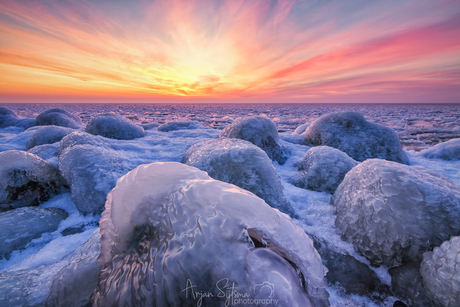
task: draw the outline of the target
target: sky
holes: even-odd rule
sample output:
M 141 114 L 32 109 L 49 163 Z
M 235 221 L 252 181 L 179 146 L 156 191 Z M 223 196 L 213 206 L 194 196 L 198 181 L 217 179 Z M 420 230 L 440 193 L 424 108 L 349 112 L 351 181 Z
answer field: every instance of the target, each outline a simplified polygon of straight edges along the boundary
M 343 0 L 339 1 L 315 0 L 183 0 L 77 0 L 19 1 L 1 0 L 0 5 L 0 102 L 165 102 L 169 101 L 216 102 L 366 102 L 370 103 L 451 102 L 460 103 L 460 4 L 458 0 Z

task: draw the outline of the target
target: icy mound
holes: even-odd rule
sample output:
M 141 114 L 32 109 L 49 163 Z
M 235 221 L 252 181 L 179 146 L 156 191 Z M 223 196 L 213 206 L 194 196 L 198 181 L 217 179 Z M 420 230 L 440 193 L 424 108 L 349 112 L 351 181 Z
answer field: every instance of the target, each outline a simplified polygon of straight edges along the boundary
M 460 139 L 452 139 L 448 141 L 438 144 L 435 146 L 421 152 L 421 155 L 426 158 L 432 159 L 455 160 L 460 160 Z
M 106 148 L 110 148 L 110 144 L 104 138 L 100 136 L 96 136 L 84 132 L 76 131 L 64 137 L 59 144 L 58 150 L 59 156 L 67 149 L 77 145 L 89 145 L 93 146 Z
M 58 193 L 63 182 L 58 170 L 48 162 L 35 155 L 23 151 L 15 150 L 11 150 L 0 153 L 0 212 L 26 206 L 35 206 L 47 200 L 53 195 Z
M 172 121 L 174 122 L 169 122 L 165 124 L 160 125 L 157 129 L 159 131 L 165 132 L 181 130 L 186 129 L 201 129 L 205 128 L 201 123 L 194 121 Z
M 80 128 L 82 124 L 81 119 L 77 116 L 70 113 L 63 109 L 58 108 L 54 108 L 43 112 L 37 116 L 36 121 L 36 125 L 39 126 L 52 125 L 72 128 L 76 129 Z
M 310 123 L 306 123 L 304 124 L 303 124 L 297 127 L 294 132 L 295 134 L 299 134 L 299 135 L 304 133 L 306 129 L 310 126 Z
M 107 113 L 98 115 L 90 120 L 87 125 L 85 129 L 86 132 L 95 135 L 100 135 L 104 137 L 109 138 L 123 140 L 129 140 L 142 137 L 145 135 L 144 129 L 140 126 L 136 125 L 129 120 L 120 115 L 113 113 Z
M 409 306 L 424 307 L 431 307 L 432 305 L 428 299 L 425 294 L 426 292 L 422 284 L 422 278 L 419 271 L 420 269 L 420 262 L 410 262 L 402 264 L 404 265 L 389 270 L 389 274 L 391 275 L 391 288 L 395 296 L 399 298 L 403 299 L 407 302 Z
M 36 146 L 29 150 L 27 152 L 35 155 L 47 161 L 57 168 L 59 166 L 57 165 L 58 159 L 58 145 L 56 144 L 46 144 L 44 145 L 40 145 Z
M 72 200 L 79 211 L 85 215 L 90 214 L 99 214 L 104 208 L 107 193 L 114 187 L 118 178 L 125 174 L 128 170 L 124 162 L 118 155 L 115 150 L 108 148 L 86 145 L 74 145 L 62 151 L 59 156 L 59 169 L 66 180 L 70 187 Z M 69 141 L 64 138 L 64 142 Z
M 201 297 L 203 306 L 225 305 L 229 291 L 248 295 L 247 299 L 278 299 L 278 306 L 329 306 L 323 278 L 326 270 L 310 238 L 285 215 L 274 209 L 253 194 L 230 184 L 214 180 L 204 172 L 180 163 L 170 162 L 141 165 L 121 178 L 107 197 L 106 209 L 100 221 L 101 241 L 101 254 L 99 260 L 102 266 L 97 289 L 93 293 L 93 306 L 119 305 L 124 306 L 195 306 Z M 192 289 L 196 295 L 200 291 L 213 297 L 192 296 Z
M 404 261 L 420 261 L 423 253 L 440 244 L 452 236 L 460 233 L 460 188 L 441 175 L 421 167 L 413 167 L 378 159 L 371 159 L 360 164 L 349 171 L 331 199 L 331 203 L 336 206 L 336 212 L 337 216 L 335 224 L 343 238 L 352 242 L 355 248 L 365 256 L 375 267 L 384 264 L 389 268 L 398 266 Z
M 0 107 L 0 128 L 3 128 L 16 125 L 18 123 L 19 119 L 19 117 L 15 112 L 8 108 L 4 107 Z
M 284 164 L 287 159 L 283 151 L 283 148 L 278 144 L 279 140 L 279 137 L 277 129 L 275 125 L 270 119 L 260 116 L 254 116 L 256 117 L 242 118 L 238 119 L 223 129 L 219 135 L 221 137 L 242 139 L 250 142 L 263 149 L 272 160 L 276 161 L 280 164 Z
M 25 207 L 27 208 L 20 208 L 0 213 L 0 225 L 2 225 L 2 230 L 0 233 L 0 259 L 4 258 L 8 259 L 12 251 L 23 249 L 31 240 L 39 237 L 46 232 L 52 232 L 57 229 L 59 224 L 63 219 L 67 218 L 68 214 L 63 210 L 55 208 Z
M 447 306 L 449 307 L 460 306 L 460 237 L 456 236 L 445 242 L 441 246 L 434 248 L 433 252 L 428 252 L 423 255 L 423 259 L 420 271 L 426 291 L 427 296 L 431 299 L 436 306 Z
M 295 164 L 300 172 L 290 178 L 291 183 L 298 187 L 321 192 L 327 192 L 333 194 L 341 182 L 348 171 L 358 164 L 358 163 L 343 152 L 337 149 L 327 146 L 318 146 L 308 150 L 303 158 Z
M 71 257 L 74 258 L 70 263 L 59 271 L 54 278 L 50 289 L 50 293 L 45 303 L 45 306 L 53 307 L 54 306 L 88 306 L 90 302 L 89 299 L 94 289 L 96 288 L 98 279 L 98 273 L 100 269 L 100 263 L 96 260 L 100 253 L 100 233 L 98 228 L 89 240 L 72 253 Z
M 51 144 L 60 141 L 64 137 L 69 134 L 75 131 L 74 129 L 57 126 L 44 126 L 34 131 L 30 137 L 26 145 L 25 150 L 28 150 L 36 146 L 46 144 Z
M 281 181 L 272 162 L 263 150 L 249 142 L 237 139 L 224 139 L 214 139 L 200 142 L 189 148 L 184 157 L 183 162 L 206 172 L 214 179 L 233 184 L 241 188 L 249 191 L 255 194 L 264 200 L 271 206 L 277 208 L 283 212 L 293 215 L 293 210 L 284 195 Z
M 374 158 L 384 159 L 401 163 L 408 164 L 408 159 L 402 148 L 399 138 L 392 129 L 368 122 L 360 113 L 352 112 L 339 112 L 323 115 L 309 126 L 304 133 L 306 143 L 315 145 L 324 145 L 336 148 L 344 152 L 357 161 L 363 161 L 367 159 Z

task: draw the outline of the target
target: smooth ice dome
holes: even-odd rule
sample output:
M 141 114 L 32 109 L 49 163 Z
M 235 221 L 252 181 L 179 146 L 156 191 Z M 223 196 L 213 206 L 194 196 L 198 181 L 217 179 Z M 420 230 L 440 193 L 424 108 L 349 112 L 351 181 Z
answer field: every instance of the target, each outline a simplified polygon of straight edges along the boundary
M 145 135 L 144 129 L 140 126 L 136 125 L 129 120 L 122 116 L 114 113 L 109 113 L 105 114 L 100 114 L 91 119 L 87 124 L 85 131 L 88 133 L 95 135 L 100 135 L 104 137 L 115 139 L 124 140 L 129 140 L 142 137 Z
M 383 264 L 389 268 L 398 266 L 404 261 L 420 261 L 423 253 L 442 243 L 453 235 L 458 235 L 460 231 L 460 188 L 444 177 L 430 170 L 416 166 L 408 166 L 388 161 L 377 159 L 372 159 L 364 162 L 355 167 L 347 174 L 331 199 L 331 203 L 336 206 L 336 226 L 338 231 L 344 239 L 352 242 L 355 248 L 375 266 Z
M 75 131 L 74 129 L 70 128 L 63 127 L 57 126 L 45 126 L 39 128 L 32 133 L 26 145 L 25 150 L 28 150 L 34 147 L 39 145 L 50 144 L 58 142 L 65 136 Z
M 320 192 L 327 192 L 333 194 L 341 182 L 348 171 L 359 163 L 351 158 L 345 153 L 337 149 L 327 146 L 317 146 L 308 150 L 303 158 L 295 164 L 299 171 L 299 172 L 290 178 L 291 183 L 298 187 L 312 190 Z
M 196 168 L 175 162 L 141 165 L 118 180 L 117 185 L 107 196 L 106 208 L 100 221 L 101 245 L 99 283 L 92 297 L 94 306 L 118 305 L 123 306 L 192 306 L 199 302 L 192 297 L 191 289 L 213 294 L 213 297 L 203 297 L 203 305 L 224 305 L 226 298 L 218 296 L 232 288 L 240 293 L 248 293 L 249 298 L 266 299 L 279 299 L 278 306 L 329 306 L 323 278 L 327 271 L 310 238 L 284 214 L 272 208 L 253 194 L 230 184 L 215 180 Z
M 186 129 L 201 129 L 205 128 L 201 123 L 194 121 L 172 121 L 174 122 L 169 122 L 161 125 L 156 129 L 159 131 L 165 132 L 174 131 Z
M 18 123 L 19 119 L 19 117 L 15 112 L 8 108 L 4 107 L 0 107 L 0 128 L 3 128 L 16 125 Z
M 432 159 L 455 160 L 460 160 L 460 138 L 458 139 L 452 139 L 448 141 L 435 145 L 435 146 L 421 152 L 421 155 L 426 158 Z
M 51 164 L 36 155 L 22 151 L 16 150 L 5 151 L 0 153 L 0 212 L 16 208 L 27 206 L 35 206 L 47 200 L 53 195 L 58 193 L 63 182 L 58 170 Z
M 451 307 L 460 306 L 460 236 L 456 236 L 438 246 L 431 252 L 427 252 L 423 255 L 423 259 L 420 270 L 427 296 L 431 299 L 436 306 L 440 306 Z
M 74 146 L 81 145 L 88 145 L 106 148 L 110 148 L 110 143 L 101 136 L 95 136 L 91 134 L 79 131 L 76 131 L 66 136 L 61 140 L 59 144 L 58 150 L 59 156 L 67 149 Z
M 54 108 L 43 112 L 37 116 L 36 121 L 36 125 L 39 126 L 52 125 L 72 128 L 76 129 L 80 128 L 82 124 L 81 120 L 78 116 L 74 115 L 63 109 L 58 108 Z
M 23 249 L 31 240 L 39 237 L 46 232 L 52 232 L 56 230 L 60 222 L 69 216 L 64 210 L 55 208 L 25 207 L 0 213 L 0 225 L 2 225 L 2 231 L 0 231 L 0 259 L 4 258 L 8 259 L 12 251 Z
M 304 132 L 306 144 L 320 145 L 324 145 L 336 148 L 344 152 L 357 161 L 362 161 L 372 158 L 377 158 L 408 164 L 408 159 L 402 148 L 399 138 L 392 129 L 368 122 L 360 113 L 354 112 L 337 112 L 327 114 L 322 116 L 311 124 Z
M 224 139 L 213 139 L 197 143 L 188 149 L 183 159 L 183 162 L 206 172 L 214 179 L 233 184 L 241 188 L 249 191 L 255 194 L 264 200 L 271 206 L 277 208 L 283 212 L 292 214 L 293 210 L 284 195 L 281 181 L 272 162 L 263 150 L 249 142 L 237 139 Z
M 254 116 L 256 117 L 240 118 L 236 120 L 231 124 L 224 128 L 218 136 L 221 137 L 242 139 L 250 142 L 263 149 L 272 160 L 276 161 L 280 164 L 284 164 L 287 159 L 283 151 L 283 149 L 279 144 L 279 138 L 278 131 L 275 124 L 270 119 L 260 116 Z

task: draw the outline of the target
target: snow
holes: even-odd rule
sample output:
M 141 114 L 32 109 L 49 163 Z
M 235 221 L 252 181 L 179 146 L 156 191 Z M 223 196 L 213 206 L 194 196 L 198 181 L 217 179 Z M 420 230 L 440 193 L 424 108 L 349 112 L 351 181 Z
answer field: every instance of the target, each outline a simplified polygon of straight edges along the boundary
M 101 305 L 124 304 L 143 297 L 142 304 L 151 305 L 154 301 L 160 305 L 182 305 L 190 299 L 181 291 L 187 287 L 182 281 L 190 280 L 204 291 L 212 291 L 217 282 L 225 278 L 236 283 L 239 292 L 248 291 L 258 285 L 263 280 L 270 283 L 283 282 L 276 289 L 275 298 L 288 300 L 283 305 L 289 305 L 294 300 L 305 306 L 309 306 L 308 301 L 312 300 L 315 306 L 327 306 L 327 294 L 323 278 L 327 271 L 323 266 L 310 238 L 285 215 L 272 208 L 255 195 L 233 185 L 214 180 L 204 172 L 180 163 L 168 162 L 141 165 L 118 180 L 117 185 L 110 193 L 100 222 L 102 271 L 109 277 L 99 281 L 94 303 Z M 255 245 L 264 244 L 269 251 L 257 251 Z M 297 275 L 292 266 L 280 257 L 289 260 L 303 275 Z M 154 268 L 148 275 L 143 274 L 142 267 Z M 137 274 L 120 275 L 123 271 L 133 271 Z M 305 288 L 301 287 L 299 276 L 304 279 Z M 217 263 L 208 259 L 220 259 Z M 267 275 L 268 266 L 272 273 Z M 180 295 L 171 296 L 172 292 Z
M 95 135 L 100 135 L 104 137 L 109 138 L 123 140 L 130 140 L 144 136 L 144 130 L 141 126 L 136 125 L 129 120 L 120 115 L 113 113 L 109 113 L 105 114 L 100 114 L 91 119 L 86 125 L 85 132 Z

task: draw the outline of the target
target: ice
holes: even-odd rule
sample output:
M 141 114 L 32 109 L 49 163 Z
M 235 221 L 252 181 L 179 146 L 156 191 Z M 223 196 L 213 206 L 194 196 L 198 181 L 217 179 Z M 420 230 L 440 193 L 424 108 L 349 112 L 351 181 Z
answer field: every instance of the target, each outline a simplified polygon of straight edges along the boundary
M 109 138 L 123 140 L 131 140 L 137 138 L 143 137 L 145 134 L 143 128 L 133 123 L 129 120 L 120 115 L 113 113 L 109 113 L 105 114 L 100 114 L 90 120 L 87 124 L 85 131 L 88 133 L 95 135 L 100 135 L 104 137 Z
M 249 142 L 238 139 L 220 138 L 199 142 L 188 149 L 182 162 L 207 172 L 209 176 L 214 179 L 233 184 L 243 189 L 250 191 L 264 200 L 271 206 L 291 215 L 293 214 L 293 210 L 284 195 L 280 179 L 276 172 L 271 160 L 263 150 Z
M 295 164 L 300 172 L 291 177 L 290 182 L 299 187 L 317 191 L 320 192 L 327 192 L 333 194 L 343 179 L 346 173 L 359 163 L 351 158 L 345 153 L 337 149 L 327 146 L 319 146 L 309 149 L 303 158 Z
M 458 234 L 460 227 L 460 221 L 458 217 L 460 213 L 460 188 L 444 177 L 434 172 L 419 166 L 408 166 L 393 162 L 377 159 L 372 159 L 359 164 L 347 174 L 330 201 L 336 208 L 337 217 L 335 224 L 337 229 L 344 239 L 351 241 L 356 249 L 370 261 L 372 265 L 378 266 L 383 264 L 390 268 L 401 265 L 403 261 L 420 261 L 423 253 L 440 244 L 451 236 Z
M 35 206 L 49 199 L 54 194 L 58 193 L 63 182 L 58 170 L 48 162 L 33 154 L 17 150 L 11 150 L 0 153 L 0 212 L 26 206 Z
M 218 137 L 236 138 L 245 140 L 250 142 L 263 149 L 272 160 L 276 161 L 280 164 L 283 164 L 287 158 L 282 148 L 279 144 L 279 138 L 278 131 L 275 124 L 268 118 L 261 116 L 254 116 L 256 117 L 242 118 L 238 119 L 223 129 Z
M 2 226 L 2 230 L 0 233 L 0 259 L 4 258 L 9 259 L 11 252 L 15 250 L 23 249 L 31 240 L 39 237 L 46 232 L 52 232 L 56 230 L 61 220 L 65 219 L 68 215 L 64 210 L 55 208 L 24 207 L 0 213 L 0 223 Z
M 446 142 L 440 143 L 435 146 L 420 152 L 420 155 L 426 158 L 432 159 L 455 160 L 460 160 L 460 138 L 452 139 Z
M 4 107 L 0 107 L 0 128 L 3 128 L 16 125 L 18 123 L 19 119 L 19 117 L 15 112 L 8 108 Z
M 216 287 L 220 287 L 225 292 L 234 283 L 234 293 L 248 293 L 249 298 L 256 298 L 260 295 L 274 294 L 273 298 L 287 300 L 279 302 L 280 307 L 296 303 L 300 306 L 323 306 L 329 306 L 323 278 L 327 272 L 310 238 L 285 215 L 274 209 L 253 194 L 230 184 L 214 180 L 203 171 L 180 163 L 169 162 L 141 165 L 121 178 L 107 197 L 106 208 L 100 221 L 101 241 L 101 254 L 99 258 L 102 267 L 98 286 L 94 293 L 93 306 L 100 306 L 117 304 L 125 306 L 140 304 L 145 305 L 193 305 L 197 303 L 191 295 L 191 289 L 205 293 L 213 293 L 213 297 L 203 297 L 203 304 L 225 302 L 225 298 L 217 297 L 220 293 Z M 129 275 L 122 272 L 134 272 Z
M 426 252 L 423 256 L 423 260 L 421 264 L 420 272 L 422 276 L 424 286 L 426 290 L 426 295 L 431 299 L 435 306 L 453 307 L 460 305 L 460 236 L 453 236 L 431 252 Z
M 44 126 L 34 131 L 31 135 L 26 145 L 25 149 L 26 151 L 36 146 L 46 144 L 52 144 L 58 142 L 65 136 L 75 131 L 74 129 L 57 126 Z
M 95 136 L 91 134 L 84 132 L 79 131 L 75 131 L 62 139 L 59 144 L 58 151 L 59 156 L 67 149 L 74 146 L 79 145 L 88 145 L 100 147 L 105 148 L 110 148 L 110 144 L 108 140 L 100 136 Z
M 299 135 L 304 133 L 306 129 L 310 126 L 310 123 L 307 123 L 303 124 L 297 127 L 294 131 L 294 133 Z
M 390 269 L 389 272 L 392 277 L 392 290 L 395 295 L 400 298 L 404 300 L 409 306 L 424 307 L 431 307 L 432 305 L 428 299 L 426 295 L 426 291 L 422 284 L 422 278 L 420 274 L 420 261 L 415 262 L 411 261 L 412 262 L 405 263 L 401 266 L 394 268 Z
M 161 125 L 156 129 L 159 131 L 166 132 L 179 130 L 188 129 L 203 129 L 204 127 L 201 123 L 194 121 L 173 121 Z
M 305 140 L 306 144 L 320 145 L 324 145 L 336 148 L 344 152 L 357 161 L 362 161 L 372 158 L 378 158 L 408 164 L 408 159 L 402 148 L 400 141 L 396 133 L 392 129 L 369 122 L 360 113 L 354 112 L 336 112 L 324 115 L 312 123 L 304 132 Z
M 58 151 L 59 143 L 52 143 L 54 144 L 49 144 L 39 145 L 34 147 L 27 151 L 27 152 L 35 155 L 45 160 L 51 164 L 55 167 L 58 168 Z
M 78 116 L 74 115 L 63 109 L 58 108 L 54 108 L 45 111 L 39 114 L 36 118 L 36 125 L 39 126 L 52 125 L 72 128 L 76 129 L 81 128 L 82 124 L 81 120 Z

